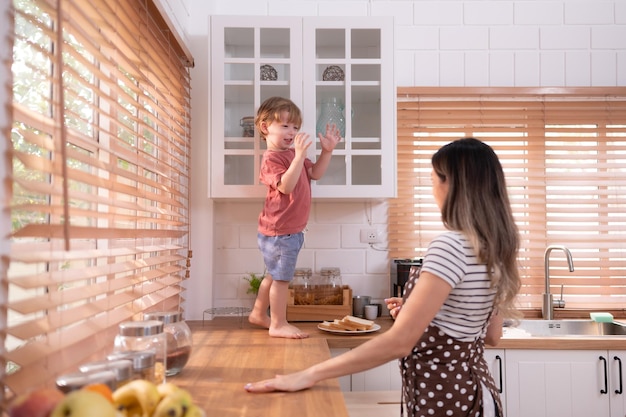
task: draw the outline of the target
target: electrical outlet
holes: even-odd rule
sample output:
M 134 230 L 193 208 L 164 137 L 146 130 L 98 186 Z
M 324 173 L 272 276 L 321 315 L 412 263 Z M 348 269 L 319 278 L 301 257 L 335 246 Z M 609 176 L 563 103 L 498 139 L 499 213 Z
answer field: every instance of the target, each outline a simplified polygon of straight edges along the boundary
M 380 240 L 379 235 L 377 229 L 373 228 L 371 229 L 361 229 L 360 234 L 360 239 L 361 243 L 366 243 L 371 244 L 376 243 L 380 243 Z

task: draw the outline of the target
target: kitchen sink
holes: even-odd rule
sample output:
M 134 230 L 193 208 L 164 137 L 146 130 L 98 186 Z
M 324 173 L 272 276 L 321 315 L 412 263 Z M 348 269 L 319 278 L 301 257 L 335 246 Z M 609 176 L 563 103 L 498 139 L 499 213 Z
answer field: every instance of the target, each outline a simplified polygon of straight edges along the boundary
M 592 320 L 581 319 L 549 320 L 530 320 L 520 320 L 517 325 L 513 324 L 508 328 L 505 327 L 505 334 L 510 333 L 525 333 L 531 336 L 540 337 L 561 336 L 619 336 L 626 337 L 626 324 L 612 322 L 596 322 Z

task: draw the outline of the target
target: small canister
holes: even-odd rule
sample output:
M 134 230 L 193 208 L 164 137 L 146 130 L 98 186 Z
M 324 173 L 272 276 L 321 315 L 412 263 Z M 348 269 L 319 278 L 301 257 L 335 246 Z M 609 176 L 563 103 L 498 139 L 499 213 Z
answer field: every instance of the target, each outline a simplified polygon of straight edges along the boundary
M 144 314 L 144 319 L 149 320 L 157 320 L 163 322 L 167 341 L 167 362 L 166 375 L 170 376 L 178 374 L 186 364 L 190 356 L 192 348 L 192 337 L 191 330 L 182 317 L 182 313 L 174 311 L 168 312 L 156 312 Z
M 358 295 L 353 297 L 353 315 L 357 317 L 362 318 L 364 317 L 364 307 L 367 305 L 371 304 L 371 296 Z
M 123 351 L 112 353 L 107 356 L 107 360 L 111 361 L 126 360 L 130 360 L 132 363 L 132 373 L 131 380 L 138 379 L 143 379 L 155 382 L 155 350 L 145 350 L 143 351 Z
M 245 137 L 254 137 L 254 128 L 255 130 L 254 116 L 246 116 L 248 117 L 243 117 L 240 121 L 240 125 L 242 128 L 242 136 Z
M 165 382 L 165 374 L 167 367 L 166 359 L 167 357 L 167 340 L 164 331 L 164 326 L 163 322 L 155 320 L 147 320 L 143 321 L 128 321 L 119 324 L 119 334 L 115 337 L 114 346 L 114 352 L 153 350 L 155 352 L 154 375 L 154 381 L 156 384 Z
M 101 383 L 105 384 L 112 390 L 116 390 L 116 376 L 114 372 L 110 370 L 95 370 L 97 371 L 83 372 L 78 372 L 66 374 L 61 376 L 56 379 L 56 385 L 58 389 L 65 393 L 68 393 L 72 391 L 79 390 L 87 385 Z
M 133 362 L 129 359 L 121 359 L 117 360 L 107 360 L 88 363 L 80 366 L 79 370 L 86 373 L 98 371 L 113 371 L 115 374 L 115 389 L 125 384 L 133 379 Z

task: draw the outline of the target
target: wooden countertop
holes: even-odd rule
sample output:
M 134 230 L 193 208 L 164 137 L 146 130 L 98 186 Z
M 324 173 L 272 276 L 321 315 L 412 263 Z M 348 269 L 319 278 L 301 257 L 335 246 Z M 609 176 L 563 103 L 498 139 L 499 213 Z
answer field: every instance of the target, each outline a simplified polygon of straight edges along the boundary
M 294 393 L 250 394 L 243 389 L 246 383 L 269 378 L 275 375 L 301 369 L 330 357 L 328 346 L 324 338 L 311 338 L 299 340 L 289 340 L 269 337 L 266 330 L 252 327 L 246 323 L 243 327 L 238 319 L 216 318 L 202 326 L 201 322 L 186 322 L 191 326 L 193 337 L 193 349 L 190 359 L 181 373 L 167 379 L 172 382 L 190 391 L 196 403 L 206 411 L 207 416 L 234 417 L 252 417 L 306 415 L 349 417 L 337 379 L 325 380 L 310 389 Z
M 348 417 L 343 394 L 336 379 L 325 381 L 308 390 L 292 393 L 249 394 L 243 388 L 246 383 L 301 369 L 330 357 L 329 348 L 353 348 L 390 328 L 393 322 L 390 318 L 382 318 L 375 321 L 382 326 L 380 331 L 361 335 L 345 335 L 326 332 L 318 329 L 316 322 L 299 322 L 294 324 L 310 334 L 310 338 L 299 340 L 289 340 L 269 337 L 266 330 L 249 324 L 246 318 L 218 317 L 209 321 L 186 321 L 192 330 L 194 344 L 191 358 L 181 373 L 167 379 L 191 392 L 196 402 L 210 415 L 248 417 L 258 416 L 325 415 L 340 417 Z M 603 349 L 626 350 L 626 337 L 509 337 L 505 336 L 495 349 L 555 349 L 580 350 Z
M 538 350 L 545 349 L 583 350 L 608 349 L 622 350 L 626 349 L 626 337 L 604 336 L 536 337 L 529 337 L 509 336 L 505 335 L 495 349 L 534 349 Z M 393 322 L 390 318 L 378 318 L 375 322 L 381 326 L 381 330 L 377 332 L 360 335 L 344 335 L 331 333 L 320 330 L 317 327 L 318 323 L 310 322 L 301 322 L 295 323 L 299 328 L 308 332 L 312 338 L 326 338 L 329 348 L 353 348 L 368 340 L 376 335 L 389 329 Z

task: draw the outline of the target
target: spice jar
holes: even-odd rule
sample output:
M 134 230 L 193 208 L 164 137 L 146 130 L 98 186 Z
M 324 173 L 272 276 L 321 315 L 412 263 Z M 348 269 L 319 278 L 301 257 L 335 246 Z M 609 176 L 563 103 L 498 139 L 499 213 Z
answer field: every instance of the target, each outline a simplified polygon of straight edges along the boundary
M 243 117 L 240 121 L 240 125 L 242 128 L 242 136 L 245 137 L 254 137 L 254 128 L 255 130 L 254 116 L 246 116 L 248 117 Z
M 131 380 L 138 379 L 143 379 L 155 382 L 155 350 L 146 350 L 144 351 L 123 351 L 112 353 L 107 356 L 107 360 L 111 361 L 126 360 L 130 360 L 132 363 L 132 373 Z
M 321 282 L 320 289 L 318 292 L 318 296 L 316 300 L 316 304 L 323 305 L 343 305 L 343 289 L 342 280 L 340 272 L 340 268 L 334 267 L 327 267 L 321 269 L 320 273 L 321 277 Z
M 167 369 L 166 358 L 167 349 L 166 344 L 167 342 L 163 322 L 155 320 L 146 320 L 144 321 L 128 321 L 119 324 L 119 334 L 115 337 L 114 344 L 114 352 L 135 351 L 142 351 L 151 350 L 155 352 L 154 361 L 154 383 L 160 383 L 165 382 L 165 370 Z
M 79 367 L 79 371 L 86 373 L 98 371 L 112 371 L 115 375 L 115 389 L 123 385 L 133 379 L 133 362 L 129 359 L 120 359 L 116 360 L 107 360 L 87 363 Z
M 311 268 L 296 268 L 292 283 L 292 287 L 294 290 L 294 305 L 311 305 L 315 304 L 315 295 Z
M 56 379 L 56 385 L 58 389 L 65 393 L 78 390 L 90 384 L 103 383 L 107 385 L 112 390 L 116 390 L 116 377 L 114 372 L 110 370 L 98 370 L 94 371 L 69 373 L 61 376 Z
M 144 319 L 149 320 L 157 320 L 163 322 L 167 341 L 167 346 L 166 375 L 170 376 L 178 374 L 183 368 L 187 362 L 190 356 L 192 348 L 192 337 L 190 328 L 183 319 L 180 312 L 171 311 L 169 312 L 157 312 L 144 314 Z

